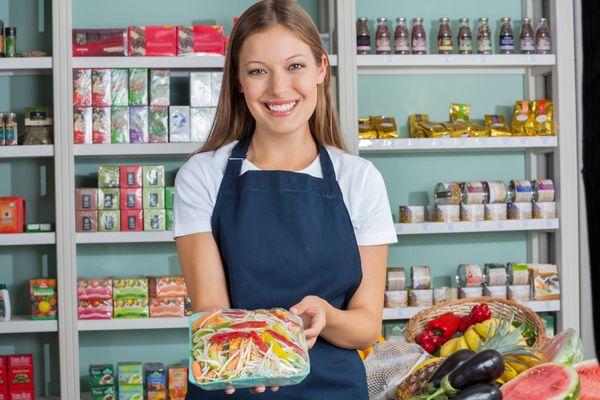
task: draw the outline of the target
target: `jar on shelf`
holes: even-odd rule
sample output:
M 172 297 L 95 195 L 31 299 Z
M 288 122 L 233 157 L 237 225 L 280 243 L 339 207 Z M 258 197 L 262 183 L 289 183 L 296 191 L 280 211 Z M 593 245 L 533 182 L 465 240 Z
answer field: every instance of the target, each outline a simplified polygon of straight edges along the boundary
M 472 33 L 469 24 L 469 18 L 459 18 L 459 28 L 457 37 L 457 41 L 458 53 L 464 55 L 468 54 L 472 54 L 473 50 L 472 49 Z
M 369 54 L 371 53 L 371 49 L 370 34 L 368 24 L 368 18 L 361 17 L 357 19 L 356 27 L 357 35 L 357 54 L 362 55 Z
M 16 27 L 6 27 L 5 30 L 5 36 L 4 38 L 5 42 L 5 46 L 4 53 L 6 57 L 16 57 L 17 51 L 17 45 L 16 41 L 17 37 Z
M 551 54 L 552 48 L 551 35 L 547 20 L 546 18 L 541 18 L 536 31 L 536 54 Z
M 451 29 L 449 22 L 449 18 L 445 17 L 439 18 L 438 43 L 438 54 L 453 54 L 453 37 Z
M 531 20 L 530 18 L 523 18 L 522 23 L 520 37 L 520 50 L 522 54 L 531 54 L 535 53 L 536 48 L 535 47 L 535 38 Z
M 418 55 L 427 54 L 426 32 L 423 26 L 423 18 L 418 17 L 413 19 L 413 24 L 412 29 L 411 40 L 412 54 Z
M 477 34 L 477 50 L 478 54 L 492 54 L 492 47 L 491 32 L 488 21 L 488 18 L 483 17 L 479 19 L 479 24 Z
M 511 18 L 507 17 L 503 17 L 501 20 L 501 25 L 499 39 L 499 48 L 501 54 L 514 54 L 515 43 Z
M 396 25 L 394 37 L 394 50 L 395 54 L 400 54 L 405 55 L 410 53 L 409 36 L 408 29 L 406 23 L 406 18 L 402 17 L 396 17 Z
M 386 17 L 377 17 L 376 44 L 376 54 L 386 55 L 387 54 L 391 54 L 391 35 L 388 26 L 388 21 Z

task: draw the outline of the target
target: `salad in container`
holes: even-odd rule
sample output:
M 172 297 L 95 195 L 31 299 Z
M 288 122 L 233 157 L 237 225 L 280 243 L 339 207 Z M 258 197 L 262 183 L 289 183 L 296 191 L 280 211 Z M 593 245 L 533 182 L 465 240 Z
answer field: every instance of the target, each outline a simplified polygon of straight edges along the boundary
M 231 309 L 217 310 L 194 314 L 189 319 L 191 356 L 190 354 L 189 379 L 191 383 L 205 390 L 223 390 L 227 388 L 248 388 L 260 386 L 286 386 L 300 383 L 311 372 L 307 345 L 301 318 L 286 310 L 278 309 L 247 310 Z

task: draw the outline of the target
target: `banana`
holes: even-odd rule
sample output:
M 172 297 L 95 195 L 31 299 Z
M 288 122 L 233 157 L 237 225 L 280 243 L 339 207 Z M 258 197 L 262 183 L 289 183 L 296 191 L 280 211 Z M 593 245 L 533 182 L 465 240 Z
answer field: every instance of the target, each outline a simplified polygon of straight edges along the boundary
M 469 348 L 474 351 L 478 350 L 479 345 L 482 341 L 481 337 L 479 335 L 472 326 L 465 332 L 464 336 Z
M 469 349 L 469 346 L 464 336 L 460 336 L 462 337 L 457 338 L 457 342 L 455 350 L 456 351 L 464 349 Z
M 510 364 L 506 363 L 505 364 L 505 369 L 503 373 L 500 378 L 502 381 L 507 382 L 514 378 L 518 375 L 518 373 Z
M 493 336 L 496 330 L 496 328 L 498 324 L 496 320 L 497 319 L 490 319 L 474 325 L 473 326 L 474 329 L 480 337 L 484 340 L 488 337 L 488 331 L 492 330 L 489 334 L 489 337 Z
M 457 340 L 460 338 L 453 338 L 455 339 L 451 339 L 442 346 L 440 350 L 440 357 L 445 358 L 446 358 L 459 349 L 456 348 Z

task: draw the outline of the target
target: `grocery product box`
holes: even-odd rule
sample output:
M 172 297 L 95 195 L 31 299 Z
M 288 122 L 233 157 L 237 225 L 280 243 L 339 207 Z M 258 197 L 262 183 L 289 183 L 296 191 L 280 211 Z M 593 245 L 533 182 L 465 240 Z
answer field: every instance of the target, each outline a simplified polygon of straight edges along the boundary
M 180 297 L 187 297 L 187 290 L 183 276 L 156 276 L 154 277 L 148 277 L 149 296 L 155 298 Z
M 177 28 L 174 26 L 128 26 L 128 52 L 130 56 L 177 56 Z
M 211 107 L 212 95 L 211 91 L 212 87 L 212 80 L 210 72 L 192 72 L 190 75 L 190 107 Z
M 147 278 L 114 278 L 113 281 L 113 299 L 137 299 L 135 298 L 144 299 L 148 299 L 148 282 Z
M 7 365 L 7 357 L 3 355 L 0 355 L 0 400 L 8 400 L 8 386 Z
M 8 392 L 12 394 L 22 394 L 21 398 L 26 399 L 28 398 L 32 400 L 34 399 L 34 381 L 33 360 L 33 356 L 29 354 L 20 354 L 16 355 L 11 355 L 7 356 L 7 370 Z
M 23 233 L 25 223 L 26 209 L 26 205 L 23 197 L 15 196 L 10 197 L 0 197 L 0 233 Z
M 178 28 L 178 55 L 182 56 L 189 55 L 207 53 L 211 53 L 224 55 L 226 50 L 226 38 L 224 32 L 224 27 L 220 25 L 180 25 Z
M 30 295 L 33 296 L 37 296 L 56 295 L 56 279 L 42 278 L 37 279 L 33 279 L 29 281 Z
M 103 68 L 99 69 L 92 69 L 92 105 L 95 107 L 104 107 L 111 106 L 111 74 L 110 69 Z
M 92 106 L 92 69 L 86 69 L 74 68 L 73 71 L 73 102 L 74 106 L 87 107 Z
M 155 106 L 170 106 L 170 71 L 167 69 L 151 69 L 150 72 L 150 105 Z
M 130 137 L 130 127 L 129 118 L 130 118 L 128 106 L 114 106 L 114 104 L 111 108 L 111 144 L 120 144 L 129 143 Z
M 199 107 L 190 107 L 190 134 L 192 142 L 204 142 L 207 138 L 210 133 L 211 128 L 213 123 L 215 112 L 215 108 Z
M 120 198 L 120 210 L 141 210 L 143 207 L 143 194 L 141 186 L 140 188 L 129 188 L 121 189 Z
M 166 370 L 163 363 L 148 363 L 145 367 L 145 377 L 146 389 L 150 395 L 152 391 L 156 393 L 160 392 L 166 395 L 167 383 L 167 379 Z
M 143 231 L 144 215 L 144 211 L 140 209 L 134 210 L 130 209 L 126 209 L 121 211 L 121 230 L 125 232 Z
M 120 210 L 109 210 L 107 211 L 98 211 L 98 230 L 102 232 L 115 232 L 120 231 Z
M 112 279 L 78 279 L 77 298 L 80 300 L 86 300 L 95 299 L 99 300 L 106 299 L 112 299 Z
M 129 71 L 129 106 L 148 106 L 148 68 L 130 68 Z M 131 122 L 133 123 L 133 119 Z
M 149 302 L 149 314 L 150 318 L 168 318 L 185 317 L 184 297 L 178 297 L 176 298 L 151 298 Z
M 187 392 L 188 376 L 188 368 L 184 366 L 178 365 L 173 365 L 168 368 L 168 392 L 170 400 L 184 400 Z
M 147 166 L 143 166 L 142 170 L 143 178 L 143 188 L 158 187 L 165 188 L 165 172 L 164 165 L 155 165 L 153 166 L 149 165 Z
M 169 112 L 167 106 L 150 106 L 149 111 L 148 121 L 149 127 L 149 135 L 148 139 L 149 143 L 166 143 L 168 140 L 168 133 L 169 125 L 168 118 Z
M 129 139 L 130 143 L 147 143 L 149 139 L 148 134 L 148 106 L 129 106 L 130 116 L 130 137 Z
M 173 186 L 169 186 L 165 188 L 165 208 L 169 210 L 173 210 L 173 203 L 175 191 L 175 189 Z
M 131 165 L 127 166 L 120 166 L 120 185 L 121 189 L 128 188 L 142 188 L 142 167 L 139 165 Z
M 110 299 L 100 299 L 78 300 L 78 319 L 82 320 L 86 320 L 90 319 L 92 320 L 103 319 L 112 319 L 113 315 L 113 302 L 112 298 Z
M 106 106 L 95 106 L 92 110 L 92 144 L 111 144 L 111 108 Z
M 128 70 L 123 68 L 114 68 L 110 70 L 111 72 L 111 104 L 114 106 L 128 106 Z
M 92 387 L 91 390 L 91 400 L 111 400 L 116 398 L 116 393 L 115 386 L 113 385 L 112 386 L 98 387 Z
M 98 188 L 75 188 L 75 201 L 76 211 L 93 211 L 98 209 Z
M 76 232 L 96 232 L 98 229 L 98 211 L 76 211 Z
M 148 318 L 149 316 L 148 299 L 134 298 L 124 299 L 113 300 L 113 316 L 115 319 L 126 318 Z
M 73 29 L 72 39 L 73 41 L 72 46 L 73 56 L 127 56 L 127 31 L 124 29 Z
M 166 230 L 166 214 L 164 209 L 144 209 L 144 231 L 162 231 Z
M 165 189 L 162 187 L 145 187 L 143 191 L 143 209 L 165 209 Z
M 89 383 L 91 388 L 106 386 L 114 386 L 115 382 L 114 377 L 114 368 L 113 364 L 94 364 L 89 366 Z
M 166 224 L 165 229 L 169 231 L 172 231 L 173 229 L 173 210 L 171 209 L 167 209 L 166 212 Z
M 169 142 L 191 142 L 190 131 L 190 106 L 169 106 Z
M 73 112 L 73 140 L 74 144 L 92 144 L 93 131 L 92 127 L 93 123 L 93 118 L 92 116 L 93 112 L 92 107 L 74 107 Z
M 25 231 L 29 233 L 52 232 L 54 231 L 52 223 L 27 223 L 25 226 Z
M 101 188 L 97 190 L 98 198 L 98 210 L 119 210 L 120 202 L 120 188 Z
M 117 366 L 118 380 L 118 385 L 143 385 L 143 379 L 144 375 L 142 362 L 119 362 Z
M 121 383 L 118 387 L 118 396 L 119 400 L 139 400 L 144 398 L 144 389 L 143 385 L 121 385 Z
M 119 188 L 120 180 L 120 170 L 119 166 L 101 165 L 98 168 L 98 188 Z

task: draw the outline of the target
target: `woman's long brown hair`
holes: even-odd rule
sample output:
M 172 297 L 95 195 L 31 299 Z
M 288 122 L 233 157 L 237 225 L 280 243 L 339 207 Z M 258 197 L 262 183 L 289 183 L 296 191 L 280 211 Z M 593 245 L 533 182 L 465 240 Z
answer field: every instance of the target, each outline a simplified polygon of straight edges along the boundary
M 292 0 L 263 0 L 253 5 L 244 12 L 234 26 L 231 34 L 225 61 L 221 91 L 214 121 L 209 135 L 204 145 L 193 154 L 215 150 L 235 140 L 239 140 L 252 134 L 255 128 L 255 121 L 246 104 L 243 94 L 239 92 L 238 75 L 239 57 L 243 43 L 250 36 L 274 25 L 279 24 L 288 29 L 309 46 L 318 65 L 320 65 L 322 55 L 327 54 L 322 44 L 318 29 L 308 14 Z M 346 144 L 340 130 L 331 88 L 331 71 L 328 65 L 324 82 L 318 86 L 316 109 L 309 120 L 309 128 L 316 142 L 320 144 L 334 146 L 347 151 Z

